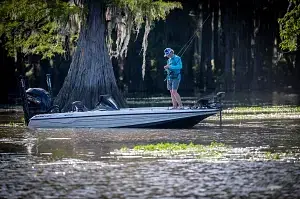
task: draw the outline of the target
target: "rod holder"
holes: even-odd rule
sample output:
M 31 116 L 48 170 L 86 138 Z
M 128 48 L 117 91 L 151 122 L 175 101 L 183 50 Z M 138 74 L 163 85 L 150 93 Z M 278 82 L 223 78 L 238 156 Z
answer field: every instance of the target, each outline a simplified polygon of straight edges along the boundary
M 26 125 L 28 125 L 30 117 L 29 109 L 28 105 L 28 101 L 26 92 L 26 88 L 25 81 L 23 76 L 20 76 L 20 94 L 22 99 L 22 103 L 24 115 L 24 120 Z
M 47 80 L 48 91 L 50 95 L 51 101 L 51 105 L 53 102 L 52 88 L 51 79 L 51 74 L 46 74 L 46 82 Z

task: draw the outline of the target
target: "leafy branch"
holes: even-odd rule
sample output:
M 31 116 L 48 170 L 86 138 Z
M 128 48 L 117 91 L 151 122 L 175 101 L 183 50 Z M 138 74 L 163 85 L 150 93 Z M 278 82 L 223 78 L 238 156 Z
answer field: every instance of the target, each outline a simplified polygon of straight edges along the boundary
M 300 1 L 298 0 L 290 0 L 290 2 L 289 7 L 287 12 L 283 17 L 278 20 L 280 27 L 280 35 L 282 42 L 281 40 L 280 46 L 283 50 L 294 51 L 299 50 L 300 24 Z

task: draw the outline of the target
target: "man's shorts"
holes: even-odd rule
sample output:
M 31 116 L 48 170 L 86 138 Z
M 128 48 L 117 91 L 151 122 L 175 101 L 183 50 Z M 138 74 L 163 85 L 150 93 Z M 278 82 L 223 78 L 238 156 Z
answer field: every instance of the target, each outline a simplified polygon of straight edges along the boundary
M 177 79 L 175 79 L 167 80 L 167 89 L 170 90 L 178 90 L 179 84 L 181 79 L 179 78 Z

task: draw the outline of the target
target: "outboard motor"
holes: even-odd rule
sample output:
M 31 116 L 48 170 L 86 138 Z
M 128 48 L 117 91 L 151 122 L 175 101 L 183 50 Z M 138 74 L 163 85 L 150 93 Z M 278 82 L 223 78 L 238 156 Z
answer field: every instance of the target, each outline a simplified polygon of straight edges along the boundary
M 100 98 L 100 100 L 96 106 L 95 110 L 118 110 L 120 109 L 115 101 L 112 97 L 113 96 L 107 95 L 101 95 Z
M 222 126 L 222 115 L 223 103 L 222 101 L 225 97 L 225 92 L 218 92 L 217 94 L 211 97 L 207 97 L 199 99 L 196 102 L 191 108 L 193 109 L 210 108 L 214 108 L 219 109 L 220 121 L 220 126 Z
M 26 93 L 28 104 L 30 118 L 31 117 L 34 115 L 43 113 L 47 113 L 51 106 L 51 98 L 49 93 L 45 90 L 41 88 L 30 88 L 26 90 Z
M 48 113 L 55 113 L 60 112 L 59 106 L 55 105 L 53 107 L 50 94 L 45 90 L 41 88 L 30 88 L 26 90 L 25 81 L 24 82 L 24 77 L 20 76 L 20 91 L 23 103 L 24 118 L 25 120 L 26 125 L 28 125 L 29 121 L 29 119 L 35 115 L 39 114 Z

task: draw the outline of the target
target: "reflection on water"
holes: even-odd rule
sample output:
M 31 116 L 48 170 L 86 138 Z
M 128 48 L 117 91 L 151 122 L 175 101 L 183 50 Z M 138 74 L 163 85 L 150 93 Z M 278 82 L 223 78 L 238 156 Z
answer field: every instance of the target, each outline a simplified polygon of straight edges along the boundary
M 221 128 L 214 122 L 200 124 L 193 129 L 185 130 L 158 130 L 136 129 L 49 129 L 37 130 L 20 127 L 0 127 L 0 177 L 1 187 L 0 198 L 144 198 L 264 198 L 297 198 L 300 194 L 300 163 L 299 159 L 300 149 L 300 125 L 299 120 L 253 120 L 242 122 L 226 122 Z M 270 152 L 289 153 L 294 155 L 294 160 L 289 159 L 271 160 L 260 159 L 256 160 L 232 159 L 217 161 L 204 161 L 200 159 L 187 157 L 175 158 L 146 158 L 140 157 L 125 159 L 112 156 L 110 152 L 125 146 L 131 148 L 135 145 L 164 142 L 192 143 L 207 145 L 213 141 L 220 142 L 236 148 L 244 149 L 250 147 L 254 149 L 267 148 Z

